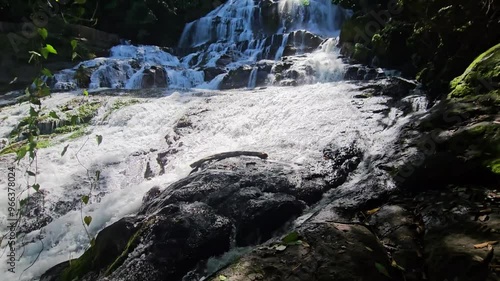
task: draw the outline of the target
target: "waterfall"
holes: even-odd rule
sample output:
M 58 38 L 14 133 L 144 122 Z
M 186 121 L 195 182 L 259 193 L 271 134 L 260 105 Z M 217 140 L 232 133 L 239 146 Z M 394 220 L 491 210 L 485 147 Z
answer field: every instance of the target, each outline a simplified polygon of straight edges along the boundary
M 289 34 L 284 34 L 282 42 L 277 52 L 276 53 L 275 59 L 276 61 L 280 59 L 283 55 L 284 50 L 288 41 Z
M 83 62 L 74 68 L 57 73 L 52 80 L 52 88 L 59 90 L 67 90 L 76 89 L 81 83 L 76 80 L 78 67 L 82 66 L 91 72 L 89 85 L 83 87 L 91 89 L 109 88 L 138 89 L 144 87 L 167 87 L 172 89 L 204 87 L 214 79 L 221 79 L 219 74 L 239 71 L 247 65 L 253 67 L 257 64 L 270 64 L 273 59 L 277 64 L 282 57 L 313 53 L 320 48 L 322 42 L 338 36 L 342 21 L 350 13 L 333 4 L 328 0 L 284 0 L 274 1 L 252 0 L 229 0 L 203 17 L 187 24 L 183 31 L 175 53 L 184 54 L 183 58 L 172 55 L 171 50 L 153 46 L 118 45 L 111 49 L 109 58 L 98 58 Z M 256 78 L 256 71 L 245 73 L 246 77 L 225 75 L 222 81 L 217 80 L 209 85 L 229 84 L 243 86 L 241 83 L 227 82 L 232 79 L 241 79 L 253 82 Z M 327 79 L 332 75 L 316 72 L 308 72 L 308 77 L 295 81 L 294 84 L 309 83 L 313 81 L 335 81 Z M 156 75 L 162 74 L 147 72 L 152 66 L 156 69 L 163 68 L 168 75 L 166 83 L 149 83 L 142 80 L 157 81 Z M 311 59 L 297 58 L 291 62 L 294 68 L 304 67 Z M 314 68 L 331 73 L 333 70 L 311 65 L 307 68 Z M 258 69 L 270 72 L 272 66 Z M 338 64 L 331 64 L 330 67 L 338 67 Z M 207 71 L 212 74 L 205 76 Z
M 257 79 L 257 76 L 258 68 L 254 66 L 251 71 L 249 80 L 248 84 L 248 88 L 251 89 L 255 88 Z

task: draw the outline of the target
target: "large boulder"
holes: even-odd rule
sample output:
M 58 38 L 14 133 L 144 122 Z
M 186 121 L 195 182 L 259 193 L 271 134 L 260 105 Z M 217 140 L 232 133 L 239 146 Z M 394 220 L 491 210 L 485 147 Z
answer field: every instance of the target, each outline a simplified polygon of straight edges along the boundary
M 211 257 L 221 255 L 233 246 L 247 246 L 262 242 L 270 238 L 287 222 L 301 215 L 304 209 L 321 199 L 323 193 L 342 184 L 359 163 L 361 154 L 355 146 L 340 148 L 331 146 L 324 151 L 325 159 L 312 168 L 253 158 L 249 156 L 226 158 L 217 155 L 201 162 L 198 166 L 201 170 L 192 172 L 189 176 L 163 189 L 154 188 L 147 194 L 137 215 L 123 219 L 102 230 L 98 235 L 93 246 L 79 258 L 56 266 L 46 272 L 42 277 L 43 281 L 62 280 L 151 280 L 179 280 L 200 263 Z

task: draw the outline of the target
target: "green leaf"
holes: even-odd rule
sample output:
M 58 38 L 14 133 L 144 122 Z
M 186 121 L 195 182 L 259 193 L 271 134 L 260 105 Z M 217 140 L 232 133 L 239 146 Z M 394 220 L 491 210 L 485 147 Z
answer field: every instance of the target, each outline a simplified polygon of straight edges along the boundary
M 67 151 L 67 150 L 69 146 L 69 145 L 70 144 L 66 145 L 61 153 L 61 157 L 64 156 Z
M 376 262 L 375 265 L 376 269 L 382 274 L 389 278 L 391 278 L 391 277 L 388 272 L 384 265 L 381 264 Z
M 218 281 L 226 281 L 227 279 L 227 277 L 223 275 L 219 275 L 218 279 L 220 280 Z
M 74 3 L 77 4 L 85 4 L 86 2 L 86 0 L 75 0 Z
M 18 151 L 17 149 L 16 156 L 16 161 L 18 161 L 18 162 L 23 158 L 24 158 L 27 152 L 28 152 L 28 147 L 26 146 L 21 147 Z
M 100 145 L 101 144 L 103 139 L 102 135 L 96 135 L 97 144 Z
M 43 48 L 40 50 L 41 55 L 46 59 L 48 58 L 49 52 L 47 49 Z
M 73 52 L 76 48 L 78 43 L 77 40 L 74 39 L 70 41 L 71 47 L 72 45 L 72 47 Z
M 83 95 L 86 96 L 88 96 L 89 95 L 88 91 L 84 89 L 83 91 Z
M 29 113 L 30 117 L 37 117 L 39 114 L 38 110 L 37 112 L 35 108 L 31 107 L 30 106 L 30 111 Z
M 76 59 L 78 57 L 78 53 L 74 52 L 72 54 L 72 60 Z
M 57 115 L 55 111 L 51 111 L 49 114 L 50 117 L 56 119 L 60 119 L 58 115 Z
M 53 75 L 49 69 L 45 68 L 44 67 L 41 71 L 42 74 L 48 77 L 53 77 Z
M 39 192 L 40 186 L 39 184 L 33 184 L 32 187 L 36 192 Z
M 47 38 L 48 34 L 48 32 L 46 28 L 38 28 L 38 32 L 39 34 L 43 39 L 44 41 Z
M 99 181 L 101 172 L 98 170 L 96 172 L 96 180 Z
M 36 174 L 30 171 L 26 171 L 29 176 L 36 176 Z
M 51 94 L 50 89 L 49 87 L 45 85 L 46 86 L 41 87 L 39 91 L 39 96 L 42 97 L 49 96 Z
M 50 44 L 46 44 L 46 47 L 43 48 L 46 49 L 49 53 L 56 54 L 57 54 L 57 52 L 55 48 L 51 45 Z
M 299 240 L 299 236 L 297 232 L 291 232 L 282 239 L 282 242 L 286 244 L 290 244 L 295 242 Z
M 84 218 L 84 222 L 88 227 L 92 221 L 92 217 L 90 216 L 85 216 Z
M 81 197 L 83 198 L 81 199 L 84 204 L 88 204 L 89 200 L 89 196 L 86 195 Z

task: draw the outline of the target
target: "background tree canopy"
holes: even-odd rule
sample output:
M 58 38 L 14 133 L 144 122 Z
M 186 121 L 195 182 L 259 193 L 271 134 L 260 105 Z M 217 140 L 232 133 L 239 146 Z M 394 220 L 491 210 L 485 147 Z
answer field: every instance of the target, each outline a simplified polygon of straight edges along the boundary
M 185 24 L 202 16 L 227 0 L 112 0 L 108 1 L 90 0 L 68 0 L 59 2 L 67 4 L 61 6 L 61 14 L 65 20 L 95 28 L 104 31 L 118 34 L 121 38 L 129 39 L 137 43 L 171 46 L 176 44 Z M 0 18 L 5 22 L 21 22 L 32 14 L 38 7 L 39 0 L 20 1 L 16 0 L 0 0 Z M 48 3 L 56 0 L 47 0 Z

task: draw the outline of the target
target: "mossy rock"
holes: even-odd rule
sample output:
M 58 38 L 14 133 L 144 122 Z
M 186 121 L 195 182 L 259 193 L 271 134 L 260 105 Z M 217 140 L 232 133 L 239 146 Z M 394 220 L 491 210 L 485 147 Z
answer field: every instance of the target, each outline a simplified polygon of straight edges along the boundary
M 370 43 L 371 37 L 369 34 L 369 32 L 375 32 L 378 30 L 369 30 L 367 33 L 367 27 L 373 20 L 370 15 L 364 15 L 362 16 L 354 16 L 345 22 L 342 26 L 339 41 L 341 43 L 349 42 L 354 43 L 359 43 L 366 44 Z
M 500 44 L 497 44 L 476 58 L 465 71 L 463 74 L 452 80 L 450 84 L 451 92 L 448 96 L 448 98 L 464 98 L 473 95 L 478 95 L 492 92 L 498 95 L 498 87 L 500 80 Z
M 109 275 L 109 270 L 119 265 L 118 263 L 123 262 L 122 257 L 127 255 L 137 244 L 138 232 L 140 232 L 140 226 L 135 226 L 133 219 L 128 218 L 124 218 L 101 231 L 97 237 L 94 244 L 79 258 L 69 262 L 68 266 L 61 270 L 61 272 L 57 280 L 64 281 L 78 280 L 85 276 L 88 272 L 105 272 Z
M 354 52 L 352 58 L 357 61 L 361 63 L 368 64 L 370 60 L 372 51 L 364 45 L 360 43 L 356 43 L 354 48 Z

